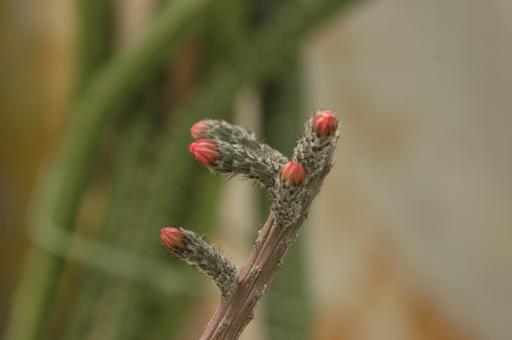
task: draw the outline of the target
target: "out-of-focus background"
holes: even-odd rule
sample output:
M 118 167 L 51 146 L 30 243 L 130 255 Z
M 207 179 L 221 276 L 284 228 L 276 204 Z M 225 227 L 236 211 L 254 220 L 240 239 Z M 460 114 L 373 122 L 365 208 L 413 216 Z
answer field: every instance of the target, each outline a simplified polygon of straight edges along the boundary
M 241 339 L 400 340 L 512 339 L 512 187 L 511 174 L 512 2 L 506 1 L 450 0 L 284 1 L 188 0 L 0 0 L 0 332 L 6 340 L 63 339 L 196 339 L 219 301 L 216 290 L 198 274 L 165 252 L 159 244 L 159 229 L 164 225 L 180 224 L 207 236 L 242 266 L 267 208 L 263 194 L 246 183 L 212 176 L 186 153 L 190 123 L 203 118 L 222 118 L 254 129 L 262 139 L 289 155 L 304 120 L 317 108 L 333 109 L 341 120 L 342 132 L 334 167 L 295 246 Z

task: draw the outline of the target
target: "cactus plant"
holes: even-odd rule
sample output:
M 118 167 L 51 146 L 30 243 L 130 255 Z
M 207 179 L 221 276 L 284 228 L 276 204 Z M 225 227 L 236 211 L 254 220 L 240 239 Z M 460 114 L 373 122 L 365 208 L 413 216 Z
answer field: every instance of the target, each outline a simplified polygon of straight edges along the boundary
M 253 133 L 241 127 L 232 125 L 224 121 L 206 120 L 200 121 L 192 126 L 191 135 L 196 141 L 189 146 L 189 150 L 197 161 L 214 172 L 230 176 L 240 175 L 258 184 L 266 190 L 272 203 L 268 218 L 259 232 L 246 265 L 239 270 L 222 254 L 191 231 L 177 227 L 164 227 L 161 231 L 161 244 L 176 256 L 193 265 L 202 273 L 214 281 L 221 291 L 221 301 L 214 315 L 209 322 L 201 336 L 201 340 L 224 339 L 237 339 L 247 324 L 252 320 L 254 310 L 281 264 L 286 253 L 298 236 L 298 230 L 306 218 L 314 197 L 318 194 L 323 180 L 332 166 L 332 157 L 339 135 L 337 117 L 329 110 L 319 110 L 306 122 L 303 135 L 299 138 L 291 161 L 268 145 L 258 142 Z

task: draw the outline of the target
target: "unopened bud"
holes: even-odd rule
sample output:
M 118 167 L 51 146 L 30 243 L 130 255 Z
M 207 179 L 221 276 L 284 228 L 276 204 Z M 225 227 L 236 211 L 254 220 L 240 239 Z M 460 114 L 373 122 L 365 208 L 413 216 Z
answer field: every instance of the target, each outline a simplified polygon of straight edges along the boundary
M 184 235 L 183 231 L 179 228 L 173 227 L 165 227 L 161 229 L 160 234 L 160 240 L 162 245 L 168 249 L 171 250 L 181 246 L 183 242 Z
M 320 110 L 315 113 L 313 120 L 313 128 L 316 134 L 320 137 L 325 137 L 331 134 L 336 130 L 337 120 L 335 115 L 329 110 Z
M 301 184 L 304 180 L 304 169 L 299 163 L 294 161 L 290 161 L 284 165 L 281 171 L 280 177 L 282 181 L 288 184 L 296 186 Z
M 197 161 L 201 164 L 205 166 L 214 166 L 216 161 L 220 156 L 216 148 L 216 144 L 213 140 L 207 139 L 199 139 L 189 145 L 189 150 Z
M 207 130 L 211 128 L 210 123 L 206 120 L 202 120 L 197 122 L 191 127 L 191 134 L 193 138 L 197 140 L 198 139 L 206 137 L 204 135 Z

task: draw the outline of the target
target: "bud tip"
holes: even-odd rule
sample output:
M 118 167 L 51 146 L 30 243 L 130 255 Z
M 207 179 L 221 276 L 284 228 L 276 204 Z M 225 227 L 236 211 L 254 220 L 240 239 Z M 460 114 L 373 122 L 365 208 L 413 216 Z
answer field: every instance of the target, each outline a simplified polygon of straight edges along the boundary
M 216 149 L 216 145 L 214 141 L 209 139 L 199 139 L 189 145 L 189 150 L 197 161 L 201 164 L 205 166 L 213 166 L 220 155 Z
M 191 128 L 190 132 L 192 137 L 197 140 L 197 139 L 204 138 L 204 134 L 210 127 L 210 125 L 207 120 L 203 120 L 196 122 Z
M 293 161 L 289 161 L 291 162 L 286 163 L 282 169 L 280 178 L 284 182 L 296 186 L 301 184 L 304 180 L 304 170 L 300 163 Z
M 176 227 L 165 227 L 161 229 L 160 234 L 160 240 L 163 246 L 169 249 L 172 249 L 178 247 L 182 245 L 184 235 L 181 229 Z
M 316 134 L 320 137 L 325 137 L 331 134 L 336 130 L 337 122 L 336 116 L 334 115 L 332 111 L 328 110 L 319 110 L 315 112 L 313 120 L 313 128 Z

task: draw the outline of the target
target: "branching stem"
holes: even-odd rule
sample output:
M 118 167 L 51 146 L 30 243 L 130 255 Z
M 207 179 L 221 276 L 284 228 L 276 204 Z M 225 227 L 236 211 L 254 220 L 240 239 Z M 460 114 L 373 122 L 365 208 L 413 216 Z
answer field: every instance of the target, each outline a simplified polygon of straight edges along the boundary
M 261 229 L 245 266 L 239 271 L 225 258 L 216 252 L 214 247 L 207 244 L 193 233 L 181 228 L 162 228 L 161 240 L 164 247 L 211 278 L 220 288 L 222 297 L 218 308 L 202 334 L 201 340 L 237 339 L 245 327 L 253 318 L 255 308 L 268 288 L 272 279 L 282 263 L 285 255 L 298 236 L 298 230 L 307 217 L 313 200 L 319 192 L 324 179 L 332 167 L 332 159 L 338 136 L 338 123 L 334 114 L 328 110 L 320 110 L 306 122 L 303 135 L 298 140 L 292 161 L 283 160 L 275 162 L 281 167 L 267 167 L 267 171 L 256 171 L 251 174 L 258 183 L 270 178 L 267 185 L 262 186 L 267 190 L 272 201 L 272 207 L 266 222 Z M 259 157 L 247 157 L 241 148 L 240 139 L 231 137 L 232 126 L 225 124 L 221 124 L 214 121 L 201 121 L 192 127 L 192 136 L 197 139 L 189 149 L 198 162 L 215 172 L 232 175 L 246 175 L 246 169 L 266 165 L 282 157 L 273 152 L 266 153 Z M 237 159 L 228 167 L 222 166 L 222 161 Z M 221 142 L 232 147 L 220 148 Z
M 252 320 L 256 306 L 269 286 L 273 277 L 279 268 L 287 252 L 297 237 L 298 230 L 307 217 L 310 206 L 314 198 L 319 191 L 323 180 L 329 171 L 332 157 L 331 152 L 328 165 L 312 180 L 305 186 L 304 190 L 311 192 L 300 217 L 291 225 L 286 226 L 276 220 L 271 211 L 261 230 L 252 250 L 247 263 L 241 270 L 237 279 L 237 286 L 232 296 L 228 299 L 223 299 L 205 329 L 200 340 L 237 339 L 248 323 Z

